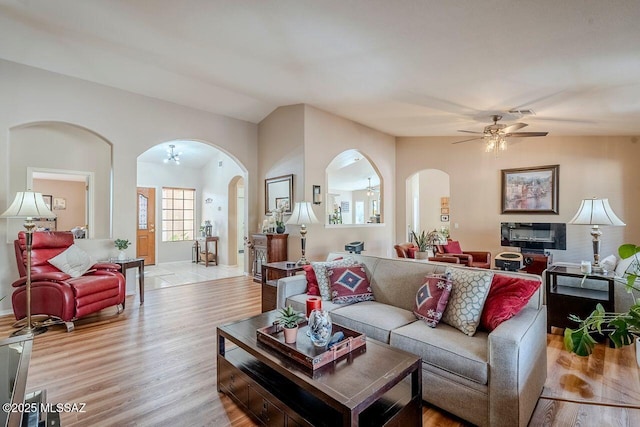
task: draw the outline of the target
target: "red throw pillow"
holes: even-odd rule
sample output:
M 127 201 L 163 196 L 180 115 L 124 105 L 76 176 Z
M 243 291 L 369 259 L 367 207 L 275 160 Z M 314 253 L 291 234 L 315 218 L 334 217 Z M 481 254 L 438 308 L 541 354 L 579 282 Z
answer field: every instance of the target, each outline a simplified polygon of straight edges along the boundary
M 416 246 L 408 248 L 407 253 L 407 257 L 411 259 L 415 259 L 415 254 L 418 250 L 418 247 L 414 247 Z
M 307 294 L 314 296 L 320 296 L 319 286 L 317 280 L 316 274 L 311 265 L 303 265 L 303 270 L 305 271 L 307 282 Z
M 416 295 L 414 313 L 417 318 L 424 320 L 428 326 L 435 328 L 441 319 L 447 305 L 452 287 L 452 283 L 451 272 L 440 274 L 425 276 L 425 283 L 419 289 Z
M 375 300 L 367 276 L 365 267 L 361 264 L 356 265 L 345 267 L 335 267 L 327 269 L 329 277 L 329 281 L 331 288 L 331 302 L 338 304 L 342 304 Z
M 495 274 L 482 312 L 480 326 L 487 331 L 492 331 L 502 323 L 519 313 L 539 287 L 541 283 L 539 281 L 507 276 L 499 274 Z
M 461 254 L 463 253 L 461 248 L 460 245 L 459 241 L 448 241 L 448 244 L 443 246 L 444 247 L 444 251 L 445 253 L 456 254 Z

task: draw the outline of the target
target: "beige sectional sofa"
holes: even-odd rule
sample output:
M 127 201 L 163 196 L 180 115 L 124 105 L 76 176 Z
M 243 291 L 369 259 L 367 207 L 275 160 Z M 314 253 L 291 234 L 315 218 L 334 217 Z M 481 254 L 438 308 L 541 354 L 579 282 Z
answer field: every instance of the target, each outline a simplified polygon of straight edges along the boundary
M 323 300 L 323 308 L 329 309 L 334 322 L 364 333 L 371 338 L 422 356 L 423 362 L 423 400 L 479 426 L 526 426 L 534 409 L 546 378 L 546 307 L 543 303 L 543 286 L 539 288 L 522 311 L 500 325 L 490 333 L 480 330 L 470 337 L 441 321 L 436 328 L 431 328 L 413 314 L 416 293 L 425 275 L 444 272 L 446 268 L 469 268 L 451 264 L 338 253 L 328 255 L 328 261 L 340 256 L 352 256 L 366 266 L 375 300 L 346 305 L 335 304 Z M 278 308 L 290 304 L 298 310 L 304 311 L 306 298 L 306 276 L 302 274 L 278 280 L 277 299 Z M 510 272 L 498 273 L 541 281 L 539 276 Z M 481 270 L 492 275 L 492 270 Z

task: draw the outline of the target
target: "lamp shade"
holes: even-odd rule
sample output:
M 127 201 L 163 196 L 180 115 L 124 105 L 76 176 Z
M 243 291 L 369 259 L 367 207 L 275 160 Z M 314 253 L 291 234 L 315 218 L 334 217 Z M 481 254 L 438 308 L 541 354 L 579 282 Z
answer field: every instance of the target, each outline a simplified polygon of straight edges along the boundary
M 24 192 L 17 192 L 15 199 L 6 211 L 0 215 L 0 217 L 9 218 L 51 218 L 56 216 L 47 206 L 43 198 L 42 194 L 30 191 L 26 191 Z
M 587 225 L 602 225 L 625 226 L 626 224 L 614 213 L 609 204 L 608 199 L 594 199 L 586 199 L 582 200 L 581 204 L 576 214 L 569 222 L 570 224 Z
M 286 223 L 288 225 L 303 225 L 317 223 L 319 222 L 313 211 L 311 202 L 296 202 L 294 208 L 293 212 L 290 218 Z

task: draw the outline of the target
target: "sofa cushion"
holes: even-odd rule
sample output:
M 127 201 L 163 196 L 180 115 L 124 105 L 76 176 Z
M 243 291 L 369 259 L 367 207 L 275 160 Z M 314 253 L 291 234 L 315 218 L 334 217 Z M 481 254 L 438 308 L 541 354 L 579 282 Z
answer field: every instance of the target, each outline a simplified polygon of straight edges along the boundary
M 371 338 L 385 343 L 389 342 L 390 331 L 394 329 L 412 322 L 417 322 L 413 312 L 390 305 L 380 303 L 376 301 L 366 301 L 338 308 L 331 312 L 331 317 L 333 322 L 351 329 L 364 333 Z
M 501 274 L 495 274 L 481 315 L 481 327 L 488 331 L 492 331 L 501 323 L 519 313 L 528 302 L 531 297 L 542 284 L 538 281 L 508 276 Z
M 347 267 L 333 267 L 326 269 L 329 276 L 329 280 L 331 288 L 331 301 L 337 304 L 360 302 L 374 300 L 370 285 L 367 276 L 365 267 L 361 264 Z
M 436 328 L 431 328 L 419 321 L 395 329 L 391 332 L 390 345 L 415 354 L 421 356 L 423 363 L 434 366 L 479 384 L 487 385 L 489 367 L 488 360 L 488 333 L 480 330 L 472 337 L 461 334 L 456 328 L 442 323 Z
M 315 273 L 321 296 L 324 301 L 331 301 L 331 292 L 327 270 L 328 267 L 344 267 L 353 265 L 357 263 L 353 257 L 344 257 L 346 258 L 325 262 L 312 262 L 311 264 Z
M 473 336 L 480 322 L 482 310 L 485 301 L 490 287 L 494 272 L 478 270 L 469 268 L 447 268 L 447 271 L 451 273 L 452 277 L 453 285 L 448 304 L 442 318 L 444 322 L 457 328 L 464 333 L 470 336 Z
M 307 294 L 313 296 L 320 296 L 319 288 L 316 276 L 312 266 L 310 265 L 303 265 L 303 269 L 305 273 L 307 281 Z
M 49 263 L 70 276 L 76 278 L 81 276 L 87 272 L 94 263 L 90 256 L 83 250 L 76 245 L 73 244 L 64 251 L 49 260 Z
M 447 304 L 452 286 L 451 273 L 446 273 L 442 275 L 433 275 L 425 277 L 425 283 L 421 286 L 416 295 L 416 305 L 413 313 L 420 319 L 424 321 L 429 327 L 436 327 L 440 320 Z

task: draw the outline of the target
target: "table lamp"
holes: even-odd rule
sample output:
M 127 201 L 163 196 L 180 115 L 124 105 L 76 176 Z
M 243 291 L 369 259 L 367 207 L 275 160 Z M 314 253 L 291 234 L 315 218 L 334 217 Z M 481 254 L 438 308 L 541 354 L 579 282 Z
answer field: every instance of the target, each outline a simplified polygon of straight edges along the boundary
M 24 227 L 26 230 L 26 249 L 27 253 L 26 260 L 26 325 L 21 329 L 11 335 L 36 335 L 46 331 L 46 328 L 40 327 L 36 327 L 32 324 L 31 313 L 31 255 L 33 231 L 35 225 L 33 221 L 36 218 L 52 218 L 56 216 L 47 206 L 41 193 L 38 193 L 28 190 L 24 192 L 18 192 L 13 202 L 5 212 L 0 217 L 7 218 L 25 218 Z
M 294 208 L 293 212 L 290 218 L 286 223 L 288 225 L 300 225 L 301 243 L 302 255 L 300 259 L 297 263 L 297 265 L 306 265 L 310 264 L 305 257 L 306 239 L 306 235 L 307 231 L 306 226 L 308 224 L 320 223 L 319 222 L 313 211 L 311 202 L 296 202 Z
M 602 233 L 598 226 L 604 225 L 621 226 L 627 225 L 618 218 L 611 208 L 607 198 L 601 199 L 592 198 L 582 200 L 581 204 L 576 214 L 569 222 L 569 224 L 588 225 L 592 226 L 591 234 L 593 238 L 593 245 L 594 259 L 592 271 L 597 272 L 604 271 L 599 262 L 600 238 Z

